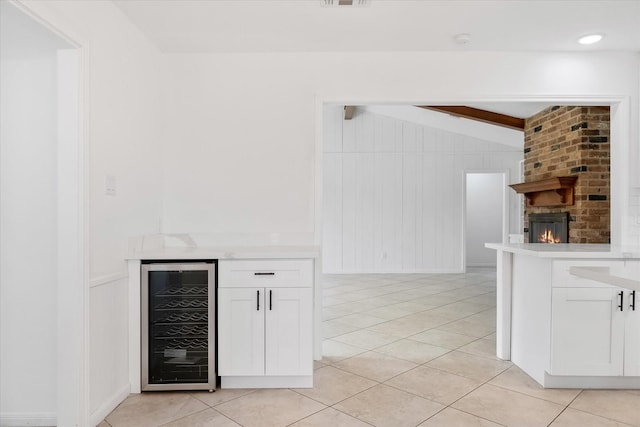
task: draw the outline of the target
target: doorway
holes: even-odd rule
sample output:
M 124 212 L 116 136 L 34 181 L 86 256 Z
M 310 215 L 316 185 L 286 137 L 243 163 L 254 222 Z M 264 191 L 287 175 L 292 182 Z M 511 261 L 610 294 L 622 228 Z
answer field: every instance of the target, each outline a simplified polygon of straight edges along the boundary
M 81 71 L 80 48 L 58 34 L 18 3 L 0 2 L 0 120 L 2 124 L 0 135 L 0 340 L 0 378 L 0 425 L 84 425 L 83 417 L 85 352 L 84 257 L 84 162 L 81 132 Z
M 505 172 L 465 172 L 465 261 L 466 267 L 496 267 L 496 261 L 495 251 L 484 247 L 484 243 L 499 243 L 504 241 L 508 231 L 508 220 L 506 198 L 507 177 Z

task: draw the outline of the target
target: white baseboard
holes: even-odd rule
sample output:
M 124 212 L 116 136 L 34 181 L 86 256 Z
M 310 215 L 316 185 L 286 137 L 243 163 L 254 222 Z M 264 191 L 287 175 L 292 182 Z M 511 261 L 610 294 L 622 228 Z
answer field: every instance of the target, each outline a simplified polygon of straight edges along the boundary
M 10 412 L 6 413 L 0 413 L 0 427 L 21 427 L 34 426 L 43 427 L 56 426 L 57 422 L 57 414 L 53 412 L 43 412 L 39 413 L 35 412 L 31 413 L 13 413 Z
M 128 384 L 123 387 L 107 400 L 100 405 L 98 409 L 91 414 L 90 418 L 90 422 L 91 426 L 96 426 L 102 422 L 108 414 L 112 412 L 120 403 L 126 399 L 130 392 L 130 385 Z
M 467 267 L 473 267 L 492 268 L 496 268 L 496 263 L 494 262 L 492 263 L 469 263 L 468 262 Z
M 632 389 L 636 390 L 640 389 L 640 377 L 636 376 L 631 377 L 617 376 L 602 376 L 598 377 L 580 376 L 561 376 L 551 375 L 544 371 L 544 388 L 571 388 L 594 389 Z
M 308 376 L 258 376 L 254 377 L 230 376 L 221 376 L 221 389 L 232 388 L 239 388 L 243 389 L 248 388 L 313 388 L 313 375 Z
M 460 269 L 411 269 L 403 270 L 399 269 L 395 270 L 391 269 L 389 270 L 374 271 L 356 270 L 336 270 L 322 271 L 321 275 L 322 274 L 457 274 L 464 273 L 464 271 Z

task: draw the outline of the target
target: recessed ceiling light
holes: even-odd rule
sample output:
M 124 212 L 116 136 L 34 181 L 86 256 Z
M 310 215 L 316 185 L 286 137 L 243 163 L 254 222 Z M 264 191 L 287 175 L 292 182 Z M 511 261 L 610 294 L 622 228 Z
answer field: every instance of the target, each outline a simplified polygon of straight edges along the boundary
M 590 34 L 580 37 L 578 40 L 579 43 L 585 45 L 593 44 L 598 42 L 603 39 L 603 35 L 601 34 Z

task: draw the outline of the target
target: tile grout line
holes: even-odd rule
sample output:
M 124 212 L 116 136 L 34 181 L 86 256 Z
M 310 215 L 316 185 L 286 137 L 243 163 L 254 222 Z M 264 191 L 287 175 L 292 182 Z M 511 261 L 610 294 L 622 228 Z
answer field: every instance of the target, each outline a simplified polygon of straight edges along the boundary
M 563 409 L 548 425 L 548 427 L 552 425 L 570 406 L 579 396 L 583 393 L 584 389 L 581 389 L 579 393 L 566 405 Z

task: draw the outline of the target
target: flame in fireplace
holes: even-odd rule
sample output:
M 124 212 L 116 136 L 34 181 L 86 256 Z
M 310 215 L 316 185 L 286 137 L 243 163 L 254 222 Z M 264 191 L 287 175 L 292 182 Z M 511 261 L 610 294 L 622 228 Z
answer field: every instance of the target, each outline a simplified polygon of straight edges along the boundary
M 549 229 L 545 229 L 542 234 L 538 237 L 538 242 L 543 243 L 560 243 L 561 241 L 560 237 L 557 237 L 553 235 L 553 231 Z

